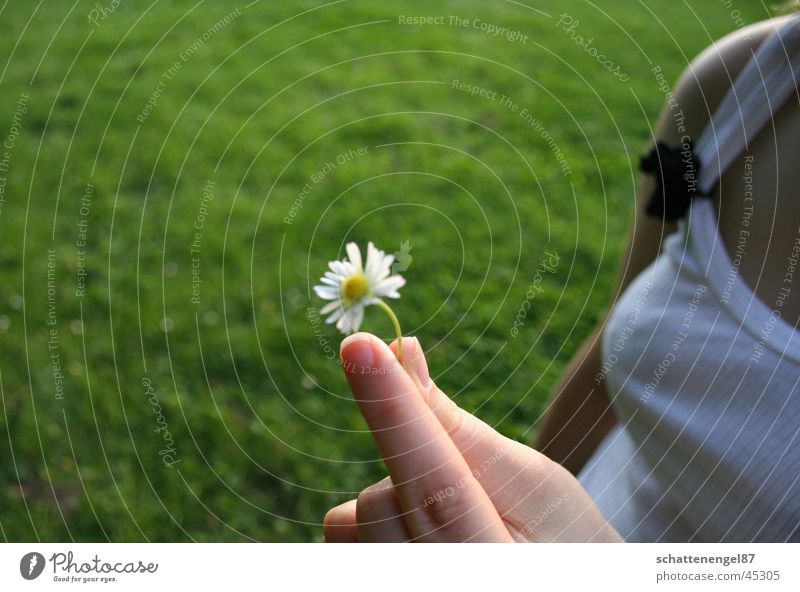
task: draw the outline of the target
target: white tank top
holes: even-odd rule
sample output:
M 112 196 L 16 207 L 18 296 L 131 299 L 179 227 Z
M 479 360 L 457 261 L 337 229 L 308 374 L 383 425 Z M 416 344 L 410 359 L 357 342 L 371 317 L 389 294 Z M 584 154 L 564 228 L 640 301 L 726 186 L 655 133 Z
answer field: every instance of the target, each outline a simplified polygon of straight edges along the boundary
M 679 221 L 678 230 L 665 240 L 662 254 L 633 281 L 615 305 L 603 336 L 602 348 L 607 387 L 619 420 L 578 477 L 605 515 L 626 540 L 672 542 L 800 541 L 800 331 L 779 316 L 783 291 L 774 302 L 762 302 L 738 275 L 737 248 L 729 255 L 719 235 L 713 201 L 694 198 L 687 217 Z M 738 157 L 788 95 L 795 101 L 800 75 L 800 17 L 795 17 L 763 43 L 735 82 L 699 140 L 696 152 L 701 164 L 700 191 L 711 191 L 723 171 Z M 800 291 L 800 264 L 797 260 L 793 284 L 786 288 Z M 800 228 L 793 252 L 786 258 L 800 254 Z

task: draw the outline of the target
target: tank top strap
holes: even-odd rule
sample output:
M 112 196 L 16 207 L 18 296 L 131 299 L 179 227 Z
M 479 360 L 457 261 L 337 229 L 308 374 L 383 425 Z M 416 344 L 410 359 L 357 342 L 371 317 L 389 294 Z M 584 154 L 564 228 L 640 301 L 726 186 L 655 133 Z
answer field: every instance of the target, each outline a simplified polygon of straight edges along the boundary
M 724 97 L 696 144 L 695 153 L 701 164 L 698 185 L 701 194 L 710 194 L 721 176 L 738 156 L 771 120 L 773 115 L 793 93 L 797 96 L 800 83 L 800 15 L 797 15 L 775 30 L 756 50 Z

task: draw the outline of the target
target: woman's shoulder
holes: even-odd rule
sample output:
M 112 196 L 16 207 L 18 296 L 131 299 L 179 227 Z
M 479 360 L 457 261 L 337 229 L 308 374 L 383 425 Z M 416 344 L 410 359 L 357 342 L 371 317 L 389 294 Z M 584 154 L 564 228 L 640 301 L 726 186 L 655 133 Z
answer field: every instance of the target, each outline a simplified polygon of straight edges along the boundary
M 680 145 L 686 135 L 693 139 L 698 139 L 723 97 L 756 48 L 773 32 L 786 22 L 790 16 L 771 19 L 741 28 L 716 41 L 691 60 L 687 57 L 687 64 L 679 79 L 673 86 L 671 100 L 665 103 L 653 132 L 653 140 L 672 146 Z M 675 222 L 648 216 L 645 211 L 654 188 L 653 177 L 644 175 L 637 189 L 637 206 L 627 245 L 623 254 L 615 299 L 625 289 L 632 279 L 660 254 L 662 239 L 676 230 Z M 682 113 L 679 127 L 672 111 L 678 107 Z
M 686 116 L 686 128 L 691 137 L 698 137 L 710 119 L 721 100 L 753 53 L 768 36 L 793 16 L 789 15 L 763 21 L 738 29 L 714 42 L 705 49 L 688 64 L 675 86 L 675 98 Z M 667 139 L 675 143 L 681 138 L 677 137 Z
M 797 140 L 800 136 L 800 103 L 791 98 L 771 112 L 772 124 L 764 127 L 755 137 L 749 138 L 748 146 L 723 174 L 715 192 L 714 203 L 717 210 L 719 232 L 741 278 L 770 309 L 778 309 L 792 325 L 800 321 L 800 291 L 791 289 L 794 280 L 800 234 L 800 204 L 796 189 L 800 183 L 800 170 L 795 164 L 800 146 Z M 736 63 L 738 72 L 754 50 L 770 32 L 785 21 L 785 17 L 757 25 L 749 40 L 743 31 L 721 41 L 721 53 Z M 707 77 L 719 76 L 720 58 L 709 55 L 709 70 Z M 731 81 L 723 83 L 730 87 Z

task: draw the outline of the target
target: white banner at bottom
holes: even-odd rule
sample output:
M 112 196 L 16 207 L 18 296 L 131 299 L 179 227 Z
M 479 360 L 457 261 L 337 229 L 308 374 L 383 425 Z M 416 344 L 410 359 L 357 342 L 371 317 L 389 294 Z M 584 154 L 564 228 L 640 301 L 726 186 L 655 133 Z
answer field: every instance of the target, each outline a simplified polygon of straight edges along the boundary
M 673 544 L 456 545 L 190 544 L 67 544 L 13 543 L 0 546 L 0 590 L 102 590 L 117 591 L 166 590 L 193 585 L 202 590 L 221 589 L 298 590 L 408 592 L 446 591 L 467 587 L 471 591 L 589 589 L 640 590 L 800 590 L 800 547 L 796 544 Z

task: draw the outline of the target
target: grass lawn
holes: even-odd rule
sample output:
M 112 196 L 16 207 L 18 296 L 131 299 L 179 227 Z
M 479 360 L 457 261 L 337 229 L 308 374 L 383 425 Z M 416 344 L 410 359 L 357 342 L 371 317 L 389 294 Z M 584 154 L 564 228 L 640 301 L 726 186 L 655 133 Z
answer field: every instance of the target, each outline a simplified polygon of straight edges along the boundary
M 618 258 L 632 211 L 637 161 L 665 98 L 651 69 L 658 64 L 672 83 L 691 58 L 717 37 L 768 16 L 760 2 L 615 1 L 570 3 L 542 2 L 316 2 L 106 1 L 4 3 L 0 17 L 0 206 L 0 380 L 3 412 L 0 416 L 0 535 L 4 540 L 147 541 L 319 541 L 324 512 L 384 476 L 384 469 L 335 358 L 341 336 L 316 322 L 313 287 L 329 259 L 343 257 L 346 240 L 397 252 L 404 240 L 412 244 L 403 297 L 395 307 L 407 333 L 418 337 L 427 351 L 433 377 L 463 406 L 511 437 L 528 440 L 560 370 L 601 314 L 613 289 Z M 364 328 L 388 339 L 392 326 L 379 310 L 368 310 Z M 416 16 L 442 17 L 421 25 Z

